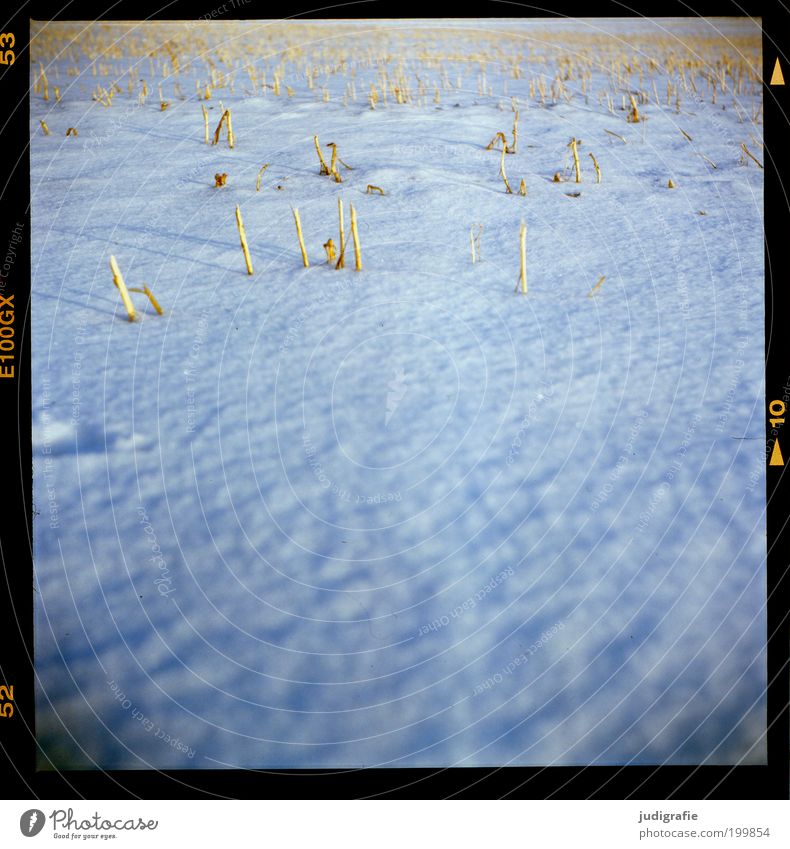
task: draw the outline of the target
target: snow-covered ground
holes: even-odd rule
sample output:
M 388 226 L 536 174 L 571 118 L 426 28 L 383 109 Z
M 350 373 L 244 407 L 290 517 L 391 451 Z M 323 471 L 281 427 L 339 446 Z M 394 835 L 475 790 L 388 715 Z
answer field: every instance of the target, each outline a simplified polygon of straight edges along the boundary
M 759 24 L 746 20 L 265 24 L 42 25 L 33 46 L 31 117 L 37 723 L 42 767 L 165 768 L 762 762 L 765 755 L 765 607 L 762 172 L 741 145 L 761 161 L 760 82 L 744 68 L 761 68 Z M 338 237 L 337 198 L 357 211 L 363 271 L 327 267 L 322 244 Z M 107 263 L 113 254 L 130 287 L 150 286 L 166 312 L 160 317 L 135 293 L 140 320 L 128 322 Z M 221 103 L 231 109 L 235 146 L 204 144 L 203 104 L 214 132 Z M 499 176 L 500 152 L 484 149 L 499 130 L 510 140 L 515 106 L 520 110 L 517 152 L 504 158 L 512 195 Z M 341 184 L 320 174 L 313 135 L 339 146 Z M 237 203 L 244 218 L 255 274 L 247 276 L 234 217 Z M 526 222 L 528 295 L 518 294 L 520 221 Z M 291 207 L 298 207 L 311 267 L 302 266 Z M 580 139 L 581 185 L 575 184 L 569 141 Z M 480 226 L 478 262 L 471 262 L 470 229 Z M 113 94 L 112 107 L 91 98 L 98 85 Z M 642 122 L 628 122 L 633 92 Z

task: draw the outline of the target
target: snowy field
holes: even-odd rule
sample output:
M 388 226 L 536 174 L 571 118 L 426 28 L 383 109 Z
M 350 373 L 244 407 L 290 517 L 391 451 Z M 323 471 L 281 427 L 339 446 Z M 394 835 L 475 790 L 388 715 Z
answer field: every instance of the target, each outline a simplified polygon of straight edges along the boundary
M 31 75 L 32 300 L 37 716 L 41 768 L 156 768 L 756 763 L 765 761 L 765 600 L 761 34 L 753 20 L 118 24 L 34 24 Z M 133 291 L 138 320 L 129 322 L 108 263 L 112 254 L 130 288 L 150 287 L 165 313 Z M 345 269 L 327 265 L 323 243 L 339 245 L 338 198 L 345 212 Z M 234 142 L 210 143 L 224 108 L 231 111 Z M 234 214 L 242 213 L 254 272 L 247 275 Z M 328 163 L 337 143 L 337 177 L 320 173 L 314 135 Z M 356 211 L 362 270 L 355 270 L 349 205 Z M 521 221 L 526 225 L 527 294 L 520 290 Z M 517 109 L 516 152 L 485 148 L 500 131 L 512 148 Z M 292 209 L 298 208 L 310 267 L 303 265 Z M 570 140 L 576 139 L 581 181 L 577 184 Z

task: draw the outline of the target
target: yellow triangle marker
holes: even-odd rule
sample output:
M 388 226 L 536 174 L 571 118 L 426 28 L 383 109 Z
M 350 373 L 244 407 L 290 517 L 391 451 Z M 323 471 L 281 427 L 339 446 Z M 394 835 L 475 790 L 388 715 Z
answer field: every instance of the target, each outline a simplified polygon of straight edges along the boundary
M 770 81 L 770 85 L 785 85 L 785 81 L 778 57 L 777 57 L 771 79 Z
M 784 466 L 784 460 L 780 448 L 778 440 L 776 438 L 769 463 L 770 466 Z

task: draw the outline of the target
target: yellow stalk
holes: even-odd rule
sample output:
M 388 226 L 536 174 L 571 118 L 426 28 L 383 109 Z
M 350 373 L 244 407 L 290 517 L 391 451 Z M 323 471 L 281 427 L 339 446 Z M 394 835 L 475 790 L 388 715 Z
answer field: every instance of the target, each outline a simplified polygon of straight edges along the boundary
M 261 168 L 258 173 L 257 177 L 256 186 L 256 192 L 260 190 L 260 187 L 262 176 L 265 171 L 269 166 L 269 163 L 265 163 Z
M 569 145 L 571 148 L 573 156 L 575 172 L 575 183 L 581 183 L 580 171 L 580 167 L 577 147 L 578 143 L 576 138 L 572 138 L 572 139 Z
M 362 271 L 361 255 L 357 225 L 356 212 L 352 204 L 350 204 L 351 218 L 351 227 L 355 256 L 355 271 Z
M 595 292 L 600 288 L 605 279 L 605 275 L 602 275 L 594 286 L 588 294 L 588 297 L 592 297 Z
M 500 166 L 500 174 L 505 184 L 506 188 L 506 193 L 512 194 L 512 191 L 506 176 L 504 163 L 505 159 L 506 149 L 506 144 L 502 150 Z
M 299 243 L 303 261 L 304 267 L 309 267 L 309 262 L 304 243 L 300 219 L 298 209 L 294 207 L 293 211 Z
M 163 314 L 163 310 L 155 297 L 147 285 L 143 285 L 143 290 L 149 299 L 150 302 L 158 314 L 161 315 Z
M 233 149 L 235 144 L 235 140 L 232 128 L 231 115 L 230 109 L 226 110 L 227 120 L 228 140 L 230 148 Z
M 209 144 L 209 132 L 208 117 L 208 113 L 204 105 L 202 103 L 201 105 L 204 121 L 204 132 L 205 144 Z
M 237 204 L 235 210 L 237 226 L 239 234 L 241 246 L 243 251 L 248 276 L 253 274 L 253 268 L 247 242 L 245 230 L 240 209 L 240 208 Z
M 374 192 L 378 192 L 382 197 L 386 193 L 379 187 L 368 183 L 365 194 L 370 194 Z
M 227 113 L 226 111 L 223 111 L 219 122 L 216 128 L 213 139 L 212 146 L 218 144 L 221 132 L 222 127 L 226 119 Z
M 348 166 L 337 154 L 337 160 L 345 169 L 350 170 L 355 170 L 350 166 Z
M 689 142 L 693 141 L 692 137 L 685 131 L 682 128 L 678 128 L 683 135 Z
M 163 310 L 151 291 L 145 284 L 142 288 L 134 288 L 130 287 L 127 291 L 140 293 L 146 295 L 158 314 L 163 315 Z
M 343 206 L 342 199 L 338 197 L 339 229 L 339 242 L 340 252 L 337 264 L 335 269 L 343 268 L 344 266 L 345 240 Z
M 330 237 L 327 242 L 323 246 L 326 252 L 327 256 L 327 263 L 332 263 L 336 256 L 334 242 Z
M 596 182 L 601 184 L 601 173 L 599 165 L 595 156 L 590 151 L 589 155 L 593 162 L 596 174 Z
M 50 131 L 45 121 L 44 121 L 40 119 L 40 124 L 45 135 L 49 135 Z
M 509 152 L 516 154 L 517 144 L 518 125 L 519 115 L 519 111 L 515 110 L 514 122 L 513 127 L 512 133 L 513 137 L 513 142 Z
M 78 136 L 78 132 L 76 128 L 72 127 L 68 127 L 67 130 L 66 135 L 67 137 L 72 135 L 74 136 Z
M 527 192 L 525 180 L 523 177 L 521 180 L 519 191 L 520 196 L 526 196 Z
M 626 139 L 620 135 L 605 128 L 605 132 L 612 136 L 613 136 L 619 139 L 624 143 L 628 143 Z
M 110 265 L 113 276 L 113 282 L 119 290 L 122 300 L 127 311 L 129 321 L 134 321 L 136 318 L 136 313 L 115 257 L 111 254 L 110 259 Z
M 495 148 L 497 142 L 501 140 L 504 149 L 507 150 L 507 143 L 506 138 L 503 132 L 498 132 L 489 143 L 486 147 L 486 150 L 491 150 Z
M 329 175 L 330 171 L 328 166 L 324 158 L 322 153 L 317 134 L 314 137 L 314 142 L 317 153 L 320 163 L 320 175 Z
M 353 170 L 353 168 L 345 163 L 339 156 L 336 143 L 333 142 L 326 145 L 332 148 L 332 155 L 329 168 L 331 173 L 335 178 L 337 182 L 341 182 L 338 172 L 337 167 L 338 162 L 345 168 L 348 170 Z
M 744 142 L 741 146 L 744 153 L 756 163 L 760 169 L 763 169 L 763 166 L 756 158 L 748 149 Z
M 345 253 L 345 249 L 346 245 L 343 245 L 334 268 L 337 270 L 345 267 L 344 257 Z
M 520 226 L 520 283 L 522 295 L 527 293 L 526 252 L 526 226 L 523 221 Z

